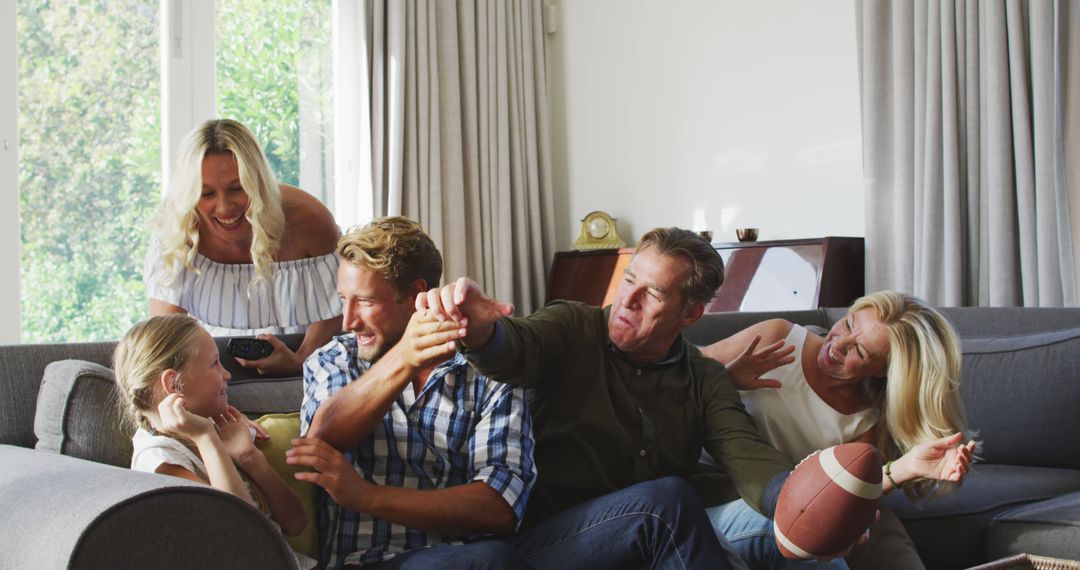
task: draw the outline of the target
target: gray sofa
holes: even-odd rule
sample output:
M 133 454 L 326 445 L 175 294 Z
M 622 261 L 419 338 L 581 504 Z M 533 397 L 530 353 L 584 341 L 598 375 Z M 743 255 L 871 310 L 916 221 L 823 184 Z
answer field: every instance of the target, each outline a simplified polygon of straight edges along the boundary
M 0 346 L 0 466 L 0 504 L 5 505 L 0 520 L 0 567 L 43 568 L 80 567 L 159 567 L 293 568 L 294 563 L 283 540 L 259 513 L 234 497 L 176 479 L 128 471 L 130 444 L 119 428 L 108 365 L 113 343 Z M 961 308 L 944 310 L 964 338 L 964 398 L 971 425 L 980 431 L 979 462 L 959 492 L 913 505 L 896 493 L 886 503 L 900 514 L 929 568 L 961 568 L 1020 552 L 1080 560 L 1080 368 L 1080 309 Z M 230 401 L 248 415 L 296 411 L 301 399 L 300 381 L 295 378 L 258 379 L 223 355 L 234 377 L 230 385 Z M 798 312 L 708 314 L 685 334 L 694 342 L 705 345 L 763 319 L 780 316 L 802 324 L 827 328 L 845 313 L 840 308 Z M 211 545 L 204 549 L 191 548 L 193 544 Z
M 122 429 L 117 409 L 112 374 L 108 368 L 115 342 L 0 346 L 0 466 L 0 506 L 0 568 L 296 568 L 292 552 L 277 530 L 256 509 L 228 494 L 176 478 L 130 471 L 131 441 Z M 219 341 L 223 363 L 234 375 L 229 387 L 230 403 L 251 416 L 297 411 L 302 396 L 300 378 L 258 378 L 224 354 L 224 341 Z M 300 336 L 286 337 L 286 343 L 297 347 Z

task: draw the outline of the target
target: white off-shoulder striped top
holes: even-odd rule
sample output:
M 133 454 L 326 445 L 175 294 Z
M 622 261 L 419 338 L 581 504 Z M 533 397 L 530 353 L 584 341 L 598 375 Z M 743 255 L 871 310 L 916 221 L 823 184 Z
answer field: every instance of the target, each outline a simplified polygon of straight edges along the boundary
M 310 258 L 274 263 L 271 278 L 248 290 L 256 275 L 254 264 L 226 264 L 213 261 L 197 253 L 194 262 L 195 270 L 185 267 L 169 286 L 163 284 L 166 272 L 157 240 L 152 239 L 145 258 L 144 279 L 148 297 L 178 306 L 200 321 L 212 336 L 244 336 L 264 333 L 275 334 L 304 333 L 308 324 L 340 315 L 342 311 L 336 291 L 336 278 L 339 261 L 335 253 Z

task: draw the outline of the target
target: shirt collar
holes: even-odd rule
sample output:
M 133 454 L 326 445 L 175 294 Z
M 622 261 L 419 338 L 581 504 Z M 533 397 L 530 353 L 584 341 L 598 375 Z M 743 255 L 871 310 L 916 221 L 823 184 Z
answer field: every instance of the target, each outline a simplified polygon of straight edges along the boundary
M 680 333 L 676 338 L 669 350 L 667 356 L 660 360 L 642 364 L 633 363 L 610 339 L 608 332 L 608 325 L 610 314 L 611 304 L 603 308 L 603 325 L 606 343 L 610 350 L 626 361 L 632 363 L 640 368 L 647 369 L 654 369 L 669 366 L 678 363 L 683 357 L 685 350 L 684 351 L 683 335 Z

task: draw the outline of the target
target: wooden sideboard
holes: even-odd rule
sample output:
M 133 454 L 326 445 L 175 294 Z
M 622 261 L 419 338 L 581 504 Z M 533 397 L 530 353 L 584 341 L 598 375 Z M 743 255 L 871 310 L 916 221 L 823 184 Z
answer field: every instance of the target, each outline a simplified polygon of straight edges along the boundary
M 796 310 L 823 307 L 845 307 L 864 294 L 864 238 L 836 237 L 810 239 L 713 244 L 725 262 L 725 281 L 707 308 L 708 312 Z M 547 300 L 568 299 L 603 306 L 611 303 L 623 272 L 632 257 L 633 247 L 614 250 L 568 251 L 555 253 L 549 278 Z

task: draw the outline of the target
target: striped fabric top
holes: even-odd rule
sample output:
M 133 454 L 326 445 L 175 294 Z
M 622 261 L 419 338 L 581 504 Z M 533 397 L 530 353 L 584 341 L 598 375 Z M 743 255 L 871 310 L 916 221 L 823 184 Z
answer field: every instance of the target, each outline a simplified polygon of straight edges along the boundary
M 336 278 L 339 261 L 335 253 L 322 256 L 274 263 L 272 277 L 249 289 L 256 275 L 254 264 L 225 264 L 216 262 L 196 253 L 194 263 L 195 270 L 184 268 L 170 286 L 163 285 L 166 272 L 157 240 L 152 239 L 145 258 L 144 281 L 149 298 L 166 302 L 182 308 L 202 323 L 212 336 L 243 336 L 263 333 L 276 334 L 303 333 L 309 324 L 341 315 L 342 310 L 336 291 Z
M 484 482 L 501 495 L 521 522 L 531 487 L 536 479 L 531 421 L 522 389 L 480 377 L 459 353 L 435 369 L 418 396 L 410 384 L 401 392 L 374 431 L 346 456 L 365 479 L 378 485 L 420 490 L 440 489 L 475 482 Z M 330 569 L 347 564 L 365 564 L 386 559 L 403 552 L 449 542 L 455 539 L 430 534 L 342 508 L 322 492 L 317 523 L 323 540 L 321 558 Z M 304 395 L 301 411 L 301 434 L 306 434 L 320 404 L 366 371 L 372 364 L 358 359 L 355 334 L 340 335 L 307 358 L 304 367 Z

